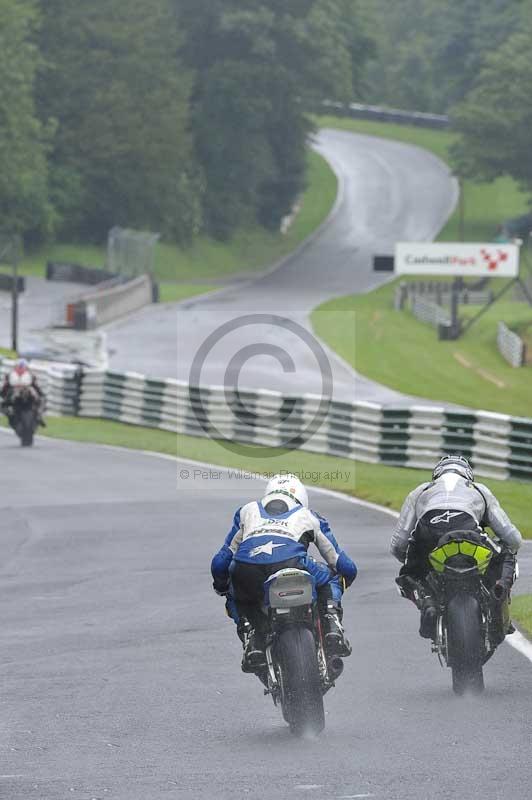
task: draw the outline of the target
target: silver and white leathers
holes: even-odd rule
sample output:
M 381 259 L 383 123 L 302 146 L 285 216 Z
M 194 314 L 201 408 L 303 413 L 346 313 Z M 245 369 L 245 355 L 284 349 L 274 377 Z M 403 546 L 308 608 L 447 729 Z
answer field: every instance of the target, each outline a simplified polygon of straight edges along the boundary
M 325 536 L 321 530 L 319 518 L 310 510 L 283 494 L 270 494 L 260 502 L 263 506 L 275 499 L 280 499 L 285 502 L 289 511 L 299 506 L 298 510 L 285 519 L 280 519 L 275 517 L 267 518 L 261 515 L 258 503 L 254 501 L 243 506 L 240 511 L 240 527 L 229 544 L 230 549 L 235 553 L 242 542 L 252 537 L 270 534 L 277 536 L 286 537 L 299 542 L 305 533 L 311 535 L 310 541 L 314 543 L 329 567 L 335 569 L 339 555 L 330 540 Z
M 419 520 L 426 512 L 436 509 L 445 509 L 462 511 L 471 515 L 482 527 L 489 526 L 500 540 L 515 554 L 522 544 L 522 535 L 502 508 L 493 493 L 483 484 L 470 482 L 457 473 L 447 472 L 435 481 L 422 484 L 410 493 L 403 504 L 396 528 L 392 537 L 390 550 L 393 556 L 403 563 L 405 559 L 408 546 L 408 541 Z

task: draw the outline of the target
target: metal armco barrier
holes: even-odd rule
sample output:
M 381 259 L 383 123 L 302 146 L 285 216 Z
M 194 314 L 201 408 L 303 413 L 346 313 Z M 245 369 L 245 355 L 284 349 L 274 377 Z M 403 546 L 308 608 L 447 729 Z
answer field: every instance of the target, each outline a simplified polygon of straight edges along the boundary
M 112 279 L 118 276 L 106 270 L 94 267 L 89 267 L 69 262 L 54 262 L 48 261 L 46 267 L 46 280 L 53 281 L 61 281 L 72 282 L 91 285 L 96 285 Z
M 440 326 L 451 326 L 451 321 L 450 314 L 448 309 L 439 305 L 435 302 L 421 295 L 415 295 L 412 297 L 411 308 L 412 312 L 417 319 L 438 328 Z
M 435 129 L 448 129 L 450 125 L 449 116 L 422 112 L 415 112 L 377 106 L 354 103 L 346 104 L 329 101 L 324 101 L 318 109 L 318 113 L 328 113 L 360 119 L 391 123 L 396 123 Z
M 12 275 L 7 273 L 0 272 L 0 291 L 12 292 L 13 288 L 14 279 Z M 21 293 L 25 291 L 25 276 L 17 276 L 17 292 Z
M 178 380 L 152 380 L 138 374 L 82 369 L 59 365 L 48 370 L 36 367 L 36 372 L 49 396 L 48 412 L 112 420 L 189 435 L 271 447 L 282 446 L 288 442 L 297 449 L 374 463 L 429 469 L 444 452 L 459 452 L 471 459 L 478 475 L 502 479 L 512 478 L 532 480 L 532 420 L 484 411 L 458 411 L 420 405 L 408 408 L 386 407 L 367 402 L 352 403 L 333 401 L 320 417 L 320 397 L 315 395 L 289 396 L 270 391 L 242 391 L 238 394 L 219 386 L 193 387 Z M 317 422 L 311 434 L 306 433 L 308 426 L 317 415 Z M 2 373 L 6 371 L 10 362 L 3 362 Z
M 526 356 L 526 346 L 522 339 L 514 332 L 509 329 L 504 322 L 498 322 L 497 345 L 500 353 L 511 366 L 520 367 L 525 364 Z

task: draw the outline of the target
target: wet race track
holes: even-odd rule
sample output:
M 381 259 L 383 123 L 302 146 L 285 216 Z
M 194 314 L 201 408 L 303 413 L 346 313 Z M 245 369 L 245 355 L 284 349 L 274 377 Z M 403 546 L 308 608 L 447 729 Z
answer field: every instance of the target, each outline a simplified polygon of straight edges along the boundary
M 457 200 L 457 188 L 447 166 L 428 152 L 409 145 L 339 131 L 322 130 L 315 145 L 333 167 L 339 179 L 338 202 L 328 222 L 312 240 L 274 272 L 250 281 L 240 281 L 205 298 L 193 298 L 179 305 L 176 313 L 167 307 L 149 307 L 132 319 L 114 324 L 108 331 L 112 368 L 188 380 L 200 346 L 215 332 L 213 346 L 202 364 L 201 379 L 204 384 L 223 384 L 229 363 L 243 342 L 261 352 L 247 357 L 239 376 L 240 386 L 288 391 L 322 392 L 322 371 L 300 330 L 289 331 L 277 320 L 264 324 L 244 324 L 243 317 L 260 314 L 274 315 L 308 329 L 311 310 L 330 297 L 365 291 L 391 278 L 389 274 L 372 272 L 372 254 L 392 253 L 396 240 L 431 240 L 444 225 Z M 328 352 L 334 379 L 333 395 L 340 399 L 374 400 L 380 402 L 410 402 L 402 396 L 357 374 Z M 355 315 L 344 312 L 340 321 L 346 337 L 355 337 Z M 289 353 L 294 365 L 279 365 L 279 350 Z M 220 331 L 221 325 L 234 328 Z
M 458 699 L 452 694 L 450 677 L 417 634 L 417 613 L 394 590 L 395 566 L 387 551 L 393 516 L 333 497 L 311 493 L 311 504 L 329 518 L 339 540 L 359 563 L 360 576 L 345 597 L 345 623 L 354 651 L 336 688 L 326 696 L 326 733 L 317 740 L 295 741 L 255 677 L 240 673 L 240 645 L 219 597 L 212 594 L 208 566 L 239 504 L 259 494 L 262 485 L 217 471 L 209 475 L 188 464 L 171 460 L 93 446 L 39 440 L 33 450 L 22 450 L 7 433 L 0 438 L 0 449 L 5 465 L 2 507 L 3 553 L 0 585 L 2 616 L 0 639 L 2 691 L 0 796 L 15 800 L 183 798 L 343 798 L 368 797 L 395 800 L 444 798 L 530 798 L 530 724 L 532 717 L 532 664 L 508 645 L 502 646 L 486 668 L 486 693 L 480 698 Z
M 529 800 L 531 794 L 532 663 L 506 643 L 486 666 L 486 693 L 480 698 L 457 699 L 451 691 L 451 677 L 417 634 L 417 612 L 394 591 L 395 564 L 387 552 L 394 516 L 336 497 L 311 492 L 312 506 L 328 517 L 340 542 L 359 564 L 359 578 L 345 596 L 345 625 L 354 650 L 337 685 L 326 697 L 326 731 L 318 740 L 296 741 L 256 679 L 240 672 L 241 647 L 219 597 L 212 592 L 208 564 L 229 528 L 235 508 L 260 494 L 263 485 L 216 469 L 211 474 L 189 463 L 100 447 L 38 439 L 33 450 L 22 450 L 9 432 L 0 435 L 3 481 L 0 503 L 3 547 L 0 580 L 0 674 L 2 687 L 0 797 L 9 800 L 158 800 L 165 797 L 195 800 L 374 798 L 378 800 L 498 799 Z M 342 180 L 336 212 L 312 243 L 276 272 L 252 284 L 243 281 L 212 297 L 183 304 L 179 310 L 154 307 L 114 326 L 109 332 L 114 368 L 175 377 L 187 379 L 198 347 L 218 326 L 248 313 L 281 314 L 307 329 L 310 310 L 327 297 L 366 290 L 384 279 L 371 273 L 372 254 L 390 252 L 397 238 L 433 238 L 456 202 L 456 186 L 444 165 L 428 153 L 401 144 L 325 130 L 317 142 Z M 271 356 L 260 355 L 242 367 L 241 384 L 270 388 L 320 390 L 319 374 L 309 354 L 273 326 L 257 330 L 256 342 L 291 350 L 297 370 L 272 372 Z M 331 355 L 335 397 L 397 401 L 397 395 L 358 376 Z M 205 360 L 204 382 L 222 382 L 232 353 L 229 338 Z M 520 591 L 530 590 L 531 560 L 525 547 Z

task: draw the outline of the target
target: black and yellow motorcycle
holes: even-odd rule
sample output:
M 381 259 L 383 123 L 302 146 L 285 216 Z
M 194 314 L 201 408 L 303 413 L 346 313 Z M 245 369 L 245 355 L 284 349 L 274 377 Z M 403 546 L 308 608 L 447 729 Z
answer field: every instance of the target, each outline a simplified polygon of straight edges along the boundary
M 483 666 L 504 639 L 509 623 L 509 598 L 501 595 L 490 576 L 490 566 L 494 558 L 501 557 L 501 547 L 486 534 L 469 531 L 454 531 L 441 537 L 436 548 L 429 553 L 430 570 L 426 578 L 437 604 L 436 634 L 432 644 L 432 650 L 437 653 L 441 664 L 451 668 L 454 693 L 461 695 L 468 691 L 478 694 L 484 690 Z

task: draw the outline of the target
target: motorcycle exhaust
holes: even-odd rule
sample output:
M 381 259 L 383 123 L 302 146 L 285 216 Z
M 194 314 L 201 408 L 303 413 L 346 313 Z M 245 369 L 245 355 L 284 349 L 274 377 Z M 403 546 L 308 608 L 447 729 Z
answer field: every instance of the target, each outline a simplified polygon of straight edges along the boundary
M 342 673 L 344 668 L 344 664 L 342 658 L 336 656 L 332 656 L 329 660 L 327 664 L 328 671 L 330 677 L 333 682 L 339 678 Z

